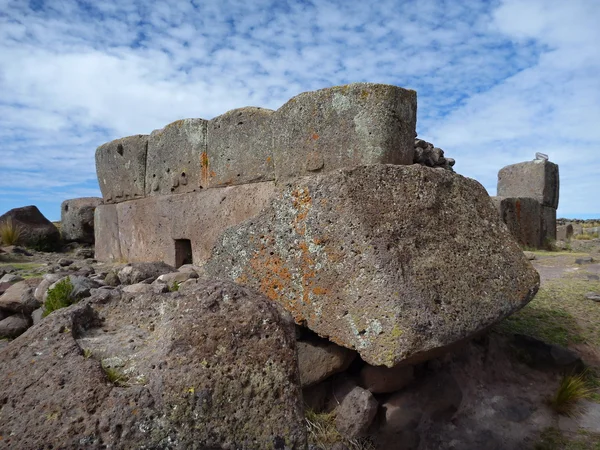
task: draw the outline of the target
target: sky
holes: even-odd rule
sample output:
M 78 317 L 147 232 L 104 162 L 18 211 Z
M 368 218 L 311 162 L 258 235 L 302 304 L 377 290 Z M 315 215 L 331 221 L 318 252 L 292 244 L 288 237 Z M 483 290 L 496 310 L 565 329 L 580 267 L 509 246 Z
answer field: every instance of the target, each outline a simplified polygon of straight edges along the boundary
M 297 93 L 359 81 L 387 83 L 418 91 L 417 133 L 456 160 L 455 170 L 482 183 L 491 195 L 496 195 L 497 171 L 505 165 L 534 159 L 536 151 L 546 153 L 560 168 L 560 202 L 557 217 L 600 218 L 600 7 L 599 0 L 509 0 L 487 1 L 463 0 L 380 0 L 376 2 L 349 0 L 179 0 L 157 1 L 135 0 L 0 0 L 0 214 L 14 207 L 36 204 L 50 220 L 60 220 L 60 203 L 66 199 L 100 195 L 95 171 L 94 150 L 107 141 L 134 134 L 147 134 L 175 120 L 192 117 L 209 119 L 235 108 L 251 105 L 276 109 Z

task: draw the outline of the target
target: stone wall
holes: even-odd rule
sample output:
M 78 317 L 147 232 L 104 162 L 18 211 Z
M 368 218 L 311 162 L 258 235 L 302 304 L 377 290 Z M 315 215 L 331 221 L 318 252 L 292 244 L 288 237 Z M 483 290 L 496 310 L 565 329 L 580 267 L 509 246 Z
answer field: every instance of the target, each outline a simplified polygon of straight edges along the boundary
M 176 265 L 176 240 L 182 245 L 190 245 L 194 263 L 205 261 L 217 236 L 226 228 L 253 216 L 265 205 L 276 185 L 295 178 L 360 165 L 430 163 L 415 158 L 416 114 L 416 92 L 395 86 L 369 83 L 356 83 L 299 94 L 276 111 L 253 107 L 236 109 L 210 120 L 198 119 L 179 120 L 149 134 L 126 137 L 101 145 L 96 152 L 96 167 L 104 204 L 96 209 L 96 257 L 100 260 L 147 261 L 161 260 Z M 450 167 L 454 161 L 443 159 L 443 152 L 434 165 Z
M 559 170 L 557 165 L 545 159 L 538 159 L 507 166 L 499 171 L 498 176 L 497 197 L 492 197 L 502 219 L 518 242 L 523 246 L 537 248 L 547 247 L 549 242 L 556 240 L 557 236 L 556 214 L 559 198 Z

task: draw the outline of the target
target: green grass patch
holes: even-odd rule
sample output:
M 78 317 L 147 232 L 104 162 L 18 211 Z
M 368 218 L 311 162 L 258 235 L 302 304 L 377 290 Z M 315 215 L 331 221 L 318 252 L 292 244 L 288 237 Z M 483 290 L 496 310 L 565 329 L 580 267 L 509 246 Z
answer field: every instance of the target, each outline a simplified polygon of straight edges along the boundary
M 585 293 L 592 291 L 600 291 L 600 281 L 590 281 L 579 279 L 562 278 L 549 280 L 542 286 L 534 299 L 526 306 L 500 323 L 496 327 L 499 332 L 525 334 L 542 340 L 549 343 L 565 346 L 571 344 L 586 343 L 596 346 L 600 346 L 600 309 L 596 303 L 585 298 Z
M 19 262 L 12 263 L 8 262 L 10 263 L 0 263 L 0 268 L 8 266 L 12 267 L 17 270 L 23 270 L 28 271 L 35 270 L 41 267 L 45 266 L 45 264 L 35 263 L 17 263 Z
M 117 386 L 127 386 L 128 377 L 124 375 L 121 371 L 115 368 L 111 367 L 104 367 L 103 365 L 103 369 L 107 377 L 108 381 Z
M 48 290 L 47 299 L 45 303 L 45 308 L 42 316 L 45 317 L 54 311 L 71 305 L 72 304 L 76 303 L 77 299 L 72 298 L 73 285 L 70 279 L 68 277 L 58 282 L 53 288 Z

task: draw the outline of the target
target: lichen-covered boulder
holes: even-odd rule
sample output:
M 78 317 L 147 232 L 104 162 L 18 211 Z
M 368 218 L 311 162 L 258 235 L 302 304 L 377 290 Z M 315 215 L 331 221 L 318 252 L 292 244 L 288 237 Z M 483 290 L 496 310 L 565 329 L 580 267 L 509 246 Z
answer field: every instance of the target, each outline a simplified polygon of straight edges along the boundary
M 226 277 L 259 290 L 292 313 L 295 320 L 340 345 L 357 350 L 368 364 L 392 366 L 402 362 L 429 358 L 437 352 L 486 328 L 522 307 L 533 298 L 539 286 L 539 276 L 501 222 L 488 194 L 478 182 L 447 171 L 419 166 L 373 165 L 341 170 L 296 180 L 282 187 L 268 206 L 257 216 L 227 230 L 214 248 L 212 257 L 204 267 L 209 276 Z
M 260 294 L 229 282 L 204 281 L 186 292 L 133 294 L 102 290 L 73 306 L 54 312 L 0 351 L 0 392 L 2 448 L 58 448 L 65 449 L 95 448 L 302 449 L 307 445 L 296 357 L 293 322 L 289 314 Z

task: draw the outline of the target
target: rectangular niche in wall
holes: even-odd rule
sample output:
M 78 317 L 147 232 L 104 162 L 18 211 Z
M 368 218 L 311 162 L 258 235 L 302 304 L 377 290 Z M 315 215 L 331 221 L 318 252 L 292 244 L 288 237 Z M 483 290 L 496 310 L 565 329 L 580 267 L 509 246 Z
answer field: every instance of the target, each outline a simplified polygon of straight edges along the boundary
M 191 240 L 187 239 L 175 239 L 175 263 L 176 269 L 185 264 L 193 264 Z

